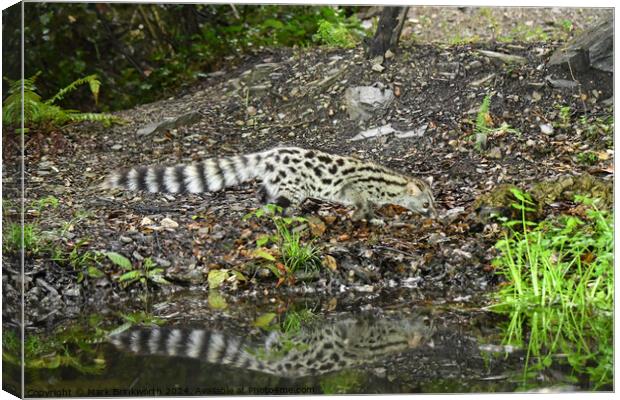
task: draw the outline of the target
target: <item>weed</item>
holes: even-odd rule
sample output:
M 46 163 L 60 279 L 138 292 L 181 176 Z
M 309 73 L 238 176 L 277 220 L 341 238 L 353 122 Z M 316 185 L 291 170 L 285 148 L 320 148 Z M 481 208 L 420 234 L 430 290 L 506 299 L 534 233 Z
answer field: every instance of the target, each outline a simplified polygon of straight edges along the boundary
M 271 270 L 279 279 L 278 284 L 279 285 L 286 281 L 293 284 L 295 272 L 302 270 L 307 273 L 310 271 L 316 271 L 320 266 L 320 256 L 317 248 L 311 244 L 302 244 L 299 230 L 300 226 L 294 227 L 293 224 L 298 223 L 305 223 L 307 219 L 300 217 L 286 217 L 282 215 L 282 208 L 273 204 L 269 204 L 264 207 L 253 212 L 245 216 L 244 220 L 253 217 L 261 218 L 264 217 L 268 218 L 276 227 L 276 234 L 264 236 L 257 240 L 257 248 L 254 254 L 258 257 L 268 261 L 265 266 Z M 264 246 L 269 243 L 273 243 L 276 251 L 269 251 Z M 272 253 L 278 254 L 279 261 Z
M 3 103 L 3 124 L 16 125 L 21 124 L 22 100 L 22 86 L 23 88 L 23 112 L 25 125 L 34 126 L 49 124 L 53 126 L 60 126 L 72 121 L 97 121 L 108 125 L 113 122 L 121 122 L 118 118 L 111 115 L 94 113 L 81 113 L 75 110 L 65 109 L 55 104 L 80 85 L 88 84 L 96 102 L 99 92 L 100 83 L 95 75 L 86 76 L 75 81 L 59 91 L 48 100 L 42 101 L 36 90 L 35 82 L 40 72 L 29 78 L 21 80 L 11 81 L 6 78 L 9 82 L 8 96 Z M 15 131 L 20 132 L 20 128 Z
M 292 310 L 287 313 L 285 319 L 282 321 L 281 326 L 282 331 L 286 333 L 291 332 L 299 332 L 302 328 L 304 326 L 310 323 L 317 318 L 316 314 L 315 314 L 309 309 L 304 308 L 299 311 Z
M 598 157 L 596 153 L 591 151 L 587 151 L 577 154 L 577 161 L 582 164 L 589 165 L 594 165 L 598 161 Z
M 26 224 L 22 225 L 17 223 L 11 223 L 7 227 L 3 236 L 3 248 L 5 252 L 14 253 L 20 252 L 22 248 L 22 232 L 23 234 L 23 248 L 25 253 L 31 255 L 37 254 L 41 249 L 42 242 L 40 229 L 36 226 L 32 224 Z
M 513 193 L 520 203 L 511 205 L 521 211 L 521 220 L 504 221 L 504 226 L 510 231 L 496 245 L 501 255 L 493 261 L 498 273 L 506 277 L 507 283 L 499 292 L 500 303 L 491 306 L 493 310 L 510 313 L 510 323 L 506 329 L 505 342 L 520 345 L 525 337 L 524 325 L 529 324 L 529 340 L 524 375 L 525 381 L 533 370 L 549 367 L 560 352 L 568 355 L 567 362 L 577 371 L 588 373 L 597 386 L 610 384 L 612 377 L 613 355 L 610 313 L 613 309 L 613 214 L 597 209 L 595 201 L 578 195 L 575 199 L 586 207 L 585 218 L 570 215 L 539 223 L 526 221 L 526 211 L 531 211 L 532 200 L 529 195 L 514 189 Z
M 359 33 L 360 22 L 355 18 L 351 19 L 344 22 L 340 21 L 332 22 L 325 20 L 320 20 L 318 26 L 317 33 L 313 35 L 313 41 L 324 44 L 331 47 L 352 48 L 356 46 L 359 41 L 360 34 Z
M 121 313 L 120 316 L 125 322 L 130 324 L 130 326 L 137 325 L 161 325 L 165 322 L 163 319 L 156 317 L 151 314 L 144 311 L 137 311 L 129 314 Z M 118 328 L 114 330 L 117 331 Z
M 41 198 L 33 202 L 32 207 L 38 211 L 39 212 L 49 207 L 54 208 L 58 207 L 59 203 L 59 199 L 54 196 L 49 195 Z
M 27 334 L 24 341 L 24 367 L 29 370 L 44 369 L 55 369 L 62 366 L 71 367 L 84 374 L 99 374 L 105 369 L 105 360 L 92 344 L 98 342 L 104 337 L 105 331 L 99 327 L 101 320 L 96 318 L 90 318 L 88 328 L 75 325 L 57 328 L 52 335 Z M 11 332 L 6 332 L 9 336 L 6 340 L 3 336 L 3 361 L 14 364 L 21 364 L 20 354 L 14 350 L 19 350 L 19 344 L 15 345 L 16 335 Z
M 521 23 L 511 30 L 510 34 L 499 37 L 497 41 L 504 42 L 520 41 L 529 42 L 543 42 L 548 40 L 549 38 L 548 34 L 539 26 L 533 27 L 534 26 L 529 26 L 523 23 Z
M 559 120 L 556 125 L 557 127 L 565 129 L 569 128 L 571 125 L 571 117 L 572 111 L 570 106 L 566 105 L 564 106 L 556 106 L 559 108 L 559 112 L 558 116 Z
M 158 284 L 166 284 L 170 283 L 163 277 L 164 269 L 160 267 L 149 257 L 142 261 L 141 267 L 134 268 L 131 263 L 126 257 L 114 252 L 106 252 L 105 255 L 116 265 L 127 271 L 115 279 L 125 287 L 139 281 L 148 290 L 148 281 Z

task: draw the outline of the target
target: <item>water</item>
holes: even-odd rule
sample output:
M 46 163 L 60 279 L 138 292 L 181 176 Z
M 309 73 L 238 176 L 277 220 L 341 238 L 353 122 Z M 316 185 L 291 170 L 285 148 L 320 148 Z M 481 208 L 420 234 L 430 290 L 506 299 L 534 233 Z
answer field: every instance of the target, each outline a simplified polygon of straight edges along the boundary
M 173 396 L 358 393 L 433 393 L 508 392 L 549 388 L 578 390 L 588 389 L 588 382 L 581 377 L 576 380 L 570 366 L 557 360 L 551 367 L 523 377 L 525 351 L 502 345 L 502 327 L 508 322 L 506 317 L 474 308 L 465 309 L 449 306 L 412 304 L 402 292 L 387 295 L 346 296 L 342 298 L 301 298 L 294 301 L 270 299 L 229 302 L 223 310 L 209 307 L 205 294 L 185 293 L 159 303 L 153 302 L 151 315 L 166 316 L 161 328 L 150 325 L 135 326 L 118 334 L 112 342 L 88 343 L 81 339 L 65 347 L 68 351 L 37 355 L 42 359 L 52 360 L 50 354 L 64 354 L 57 368 L 26 368 L 26 397 L 69 396 Z M 18 387 L 11 376 L 18 376 L 19 369 L 4 359 L 4 383 Z M 329 350 L 334 342 L 340 359 L 331 363 Z M 283 333 L 283 325 L 296 323 L 302 327 Z M 260 320 L 269 322 L 269 330 L 253 326 Z M 213 343 L 221 344 L 220 348 L 209 350 Z M 287 366 L 280 370 L 276 368 L 278 363 Z M 233 348 L 244 349 L 234 354 Z

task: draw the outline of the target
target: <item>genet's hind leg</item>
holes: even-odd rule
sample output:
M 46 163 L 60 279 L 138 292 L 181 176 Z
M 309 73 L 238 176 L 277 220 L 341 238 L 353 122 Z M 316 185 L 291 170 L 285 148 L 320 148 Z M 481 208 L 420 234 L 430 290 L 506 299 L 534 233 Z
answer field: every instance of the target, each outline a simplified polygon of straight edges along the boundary
M 370 221 L 374 216 L 372 206 L 368 200 L 361 192 L 351 185 L 346 185 L 342 190 L 341 195 L 350 202 L 353 203 L 354 211 L 351 217 L 353 221 L 358 221 L 364 219 Z
M 261 203 L 266 204 L 275 204 L 283 209 L 283 213 L 286 214 L 296 213 L 299 206 L 303 199 L 301 197 L 299 193 L 294 191 L 287 187 L 282 186 L 278 188 L 271 188 L 271 192 L 266 186 L 261 186 L 258 193 Z

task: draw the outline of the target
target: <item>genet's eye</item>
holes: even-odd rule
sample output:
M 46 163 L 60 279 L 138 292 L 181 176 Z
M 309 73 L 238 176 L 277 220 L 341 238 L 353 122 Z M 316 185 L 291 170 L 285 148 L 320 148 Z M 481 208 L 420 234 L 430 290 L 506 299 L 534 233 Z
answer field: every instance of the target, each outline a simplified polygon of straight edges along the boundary
M 428 208 L 429 206 L 429 202 L 424 202 L 423 204 L 423 208 Z

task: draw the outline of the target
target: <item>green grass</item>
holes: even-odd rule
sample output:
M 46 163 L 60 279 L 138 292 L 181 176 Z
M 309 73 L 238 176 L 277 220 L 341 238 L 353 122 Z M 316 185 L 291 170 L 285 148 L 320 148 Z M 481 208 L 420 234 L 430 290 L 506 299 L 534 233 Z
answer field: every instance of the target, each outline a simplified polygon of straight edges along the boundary
M 496 246 L 502 254 L 494 261 L 499 273 L 505 276 L 509 284 L 501 290 L 500 295 L 504 304 L 516 306 L 535 306 L 544 307 L 557 305 L 570 308 L 591 306 L 609 311 L 613 303 L 613 215 L 606 211 L 597 210 L 594 201 L 581 197 L 577 199 L 589 207 L 585 220 L 575 216 L 563 216 L 557 220 L 543 222 L 538 224 L 525 220 L 525 211 L 533 211 L 531 197 L 514 189 L 513 193 L 523 204 L 512 206 L 520 208 L 523 216 L 522 221 L 508 221 L 504 224 L 510 229 L 511 234 L 506 233 L 504 239 L 499 241 Z
M 495 245 L 501 254 L 493 262 L 497 272 L 505 277 L 506 283 L 498 292 L 499 302 L 490 308 L 509 315 L 509 322 L 505 329 L 505 343 L 521 346 L 527 341 L 527 355 L 523 375 L 524 383 L 540 370 L 548 367 L 555 362 L 569 362 L 575 374 L 586 374 L 594 388 L 607 387 L 613 380 L 613 342 L 611 314 L 613 310 L 614 279 L 613 260 L 613 214 L 597 208 L 595 201 L 579 196 L 575 199 L 582 204 L 582 216 L 565 215 L 538 223 L 528 221 L 525 216 L 534 204 L 530 196 L 517 190 L 512 191 L 520 203 L 511 205 L 521 211 L 521 220 L 503 222 L 507 230 L 504 238 Z
M 24 253 L 33 255 L 39 252 L 42 242 L 39 228 L 33 224 L 24 224 L 23 229 L 21 224 L 11 222 L 5 230 L 3 237 L 3 248 L 5 252 L 12 253 L 18 253 L 22 247 L 22 230 L 23 232 Z
M 299 217 L 287 217 L 282 215 L 282 208 L 273 204 L 269 204 L 245 216 L 244 220 L 254 217 L 268 219 L 276 228 L 275 234 L 263 236 L 256 241 L 257 248 L 254 254 L 267 261 L 264 266 L 272 271 L 279 280 L 278 285 L 286 281 L 293 284 L 295 274 L 302 270 L 306 273 L 318 270 L 321 266 L 320 251 L 311 243 L 303 243 L 300 232 L 301 225 L 307 222 L 305 218 Z M 272 248 L 267 248 L 267 244 L 272 244 Z

